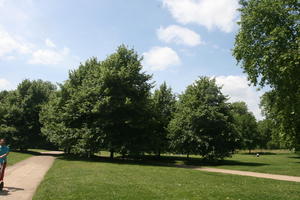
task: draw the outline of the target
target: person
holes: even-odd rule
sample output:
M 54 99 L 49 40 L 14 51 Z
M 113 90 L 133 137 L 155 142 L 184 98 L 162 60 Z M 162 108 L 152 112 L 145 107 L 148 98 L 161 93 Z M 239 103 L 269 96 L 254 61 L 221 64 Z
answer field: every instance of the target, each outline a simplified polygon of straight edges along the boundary
M 9 148 L 6 144 L 6 142 L 4 138 L 1 138 L 0 141 L 0 163 L 1 167 L 0 168 L 1 168 L 0 175 L 0 190 L 2 190 L 4 186 L 3 177 L 4 179 L 4 174 L 7 162 L 7 157 L 9 153 Z

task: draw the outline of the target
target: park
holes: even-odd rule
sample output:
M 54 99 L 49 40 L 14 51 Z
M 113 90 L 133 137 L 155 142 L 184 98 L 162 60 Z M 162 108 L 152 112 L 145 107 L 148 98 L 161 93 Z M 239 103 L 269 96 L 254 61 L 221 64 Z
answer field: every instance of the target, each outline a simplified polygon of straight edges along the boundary
M 175 20 L 180 25 L 161 26 L 156 32 L 159 41 L 169 45 L 164 47 L 155 46 L 142 54 L 139 44 L 148 43 L 140 38 L 151 37 L 147 34 L 129 39 L 133 43 L 136 39 L 137 47 L 129 46 L 125 36 L 118 43 L 112 42 L 100 57 L 91 48 L 79 62 L 76 56 L 71 56 L 68 47 L 61 49 L 49 39 L 45 40 L 46 49 L 34 49 L 37 45 L 11 35 L 2 28 L 0 18 L 0 62 L 0 109 L 0 173 L 5 176 L 1 182 L 0 200 L 83 200 L 87 199 L 122 200 L 158 199 L 215 200 L 298 200 L 300 196 L 300 77 L 299 29 L 300 3 L 296 0 L 216 0 L 215 4 L 208 0 L 160 0 L 161 8 L 151 4 L 145 15 L 152 9 L 156 12 L 170 11 L 168 20 Z M 194 22 L 202 29 L 197 29 L 202 35 L 217 41 L 216 34 L 225 41 L 229 33 L 231 37 L 227 44 L 231 46 L 230 53 L 218 46 L 203 42 L 198 33 L 186 27 L 194 10 L 197 10 Z M 0 12 L 6 8 L 21 12 L 21 8 L 32 8 L 46 5 L 35 2 L 24 2 L 18 6 L 12 2 L 0 1 Z M 118 3 L 104 1 L 94 6 L 87 4 L 74 5 L 92 10 L 103 9 L 100 16 L 112 16 L 108 8 L 115 8 Z M 194 68 L 184 69 L 183 65 L 198 65 L 201 48 L 210 49 L 202 60 L 214 60 L 214 55 L 221 55 L 216 63 L 204 61 L 207 68 L 196 72 Z M 229 16 L 227 12 L 212 17 L 206 13 L 223 8 L 235 13 Z M 120 7 L 120 14 L 132 15 L 132 20 L 139 20 L 134 13 Z M 21 64 L 29 67 L 19 74 L 13 66 Z M 119 19 L 112 18 L 107 27 L 111 27 L 114 23 L 123 29 L 123 24 L 119 24 Z M 234 65 L 233 69 L 221 68 L 222 62 L 229 62 Z M 53 15 L 39 11 L 36 20 Z M 72 62 L 73 68 L 63 70 L 58 67 Z M 223 75 L 236 69 L 244 75 Z M 211 17 L 210 25 L 198 12 L 205 13 L 207 18 Z M 49 9 L 54 8 L 60 13 L 59 4 L 49 5 Z M 13 53 L 20 54 L 20 61 L 10 57 Z M 30 65 L 45 65 L 42 71 Z M 232 21 L 221 20 L 224 16 L 232 17 Z M 2 77 L 16 81 L 14 86 Z M 126 8 L 137 9 L 131 2 Z M 93 32 L 95 27 L 92 23 L 89 31 Z M 87 13 L 85 24 L 91 18 Z M 103 38 L 101 45 L 109 44 Z M 150 22 L 141 29 L 147 29 Z M 146 2 L 139 1 L 141 7 Z M 55 19 L 55 24 L 59 23 L 59 19 Z M 62 22 L 68 18 L 61 17 Z

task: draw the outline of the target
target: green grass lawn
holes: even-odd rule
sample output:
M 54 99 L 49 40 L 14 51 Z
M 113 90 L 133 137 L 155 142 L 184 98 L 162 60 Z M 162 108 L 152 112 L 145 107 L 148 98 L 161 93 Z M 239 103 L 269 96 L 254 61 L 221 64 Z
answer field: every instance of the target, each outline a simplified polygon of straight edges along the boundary
M 291 152 L 287 150 L 273 150 L 268 152 L 260 153 L 260 157 L 256 157 L 256 153 L 250 154 L 243 152 L 236 154 L 234 154 L 231 158 L 227 158 L 223 161 L 217 162 L 205 162 L 198 156 L 193 156 L 192 155 L 190 159 L 186 159 L 185 156 L 171 155 L 165 156 L 161 159 L 165 159 L 167 163 L 174 164 L 183 164 L 201 166 L 207 166 L 219 168 L 239 170 L 258 172 L 266 173 L 287 175 L 300 176 L 300 155 Z
M 28 152 L 21 152 L 15 151 L 11 151 L 8 156 L 8 164 L 9 166 L 28 158 L 34 155 L 38 155 L 40 153 L 38 152 L 46 151 L 48 150 L 40 149 L 29 149 Z
M 16 163 L 28 158 L 32 156 L 33 154 L 28 153 L 14 152 L 10 152 L 8 156 L 8 165 L 14 165 Z
M 292 153 L 270 153 L 266 155 L 260 155 L 260 157 L 256 157 L 255 155 L 243 154 L 236 154 L 231 158 L 226 159 L 224 163 L 217 167 L 219 168 L 232 169 L 250 171 L 268 173 L 288 175 L 300 176 L 300 156 L 296 154 Z
M 220 199 L 241 200 L 266 200 L 299 199 L 300 194 L 299 183 L 290 182 L 231 175 L 212 173 L 166 166 L 161 166 L 148 161 L 117 161 L 111 162 L 107 159 L 95 161 L 78 161 L 61 157 L 56 160 L 53 167 L 49 171 L 37 191 L 33 199 L 36 200 L 71 200 L 76 199 L 85 200 L 96 199 L 108 200 L 129 199 L 127 200 L 166 199 L 179 199 L 216 200 Z M 231 159 L 241 159 L 238 155 Z M 247 154 L 246 158 L 242 158 L 248 160 Z

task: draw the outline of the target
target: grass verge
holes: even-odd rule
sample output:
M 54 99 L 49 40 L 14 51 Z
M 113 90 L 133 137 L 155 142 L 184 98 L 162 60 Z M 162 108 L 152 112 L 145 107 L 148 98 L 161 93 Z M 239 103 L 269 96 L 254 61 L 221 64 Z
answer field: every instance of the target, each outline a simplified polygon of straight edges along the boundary
M 110 161 L 109 159 L 103 159 L 100 161 L 81 161 L 61 157 L 56 160 L 53 167 L 49 171 L 37 191 L 33 199 L 36 200 L 71 200 L 75 199 L 114 200 L 120 199 L 125 200 L 130 200 L 141 199 L 145 200 L 160 199 L 178 199 L 217 200 L 222 199 L 239 200 L 256 200 L 260 199 L 269 200 L 277 200 L 281 199 L 298 200 L 300 195 L 299 187 L 299 183 L 272 180 L 249 177 L 212 173 L 166 166 L 161 166 L 155 163 L 147 162 Z

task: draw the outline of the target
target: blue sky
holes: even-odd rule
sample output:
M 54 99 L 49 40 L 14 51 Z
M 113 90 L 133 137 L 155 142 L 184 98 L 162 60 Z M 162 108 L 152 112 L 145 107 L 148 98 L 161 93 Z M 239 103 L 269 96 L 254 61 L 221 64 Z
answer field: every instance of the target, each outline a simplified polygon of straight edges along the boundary
M 231 49 L 233 48 L 235 35 L 238 29 L 236 22 L 240 17 L 236 10 L 238 6 L 238 0 L 112 0 L 46 0 L 42 1 L 34 0 L 0 0 L 0 90 L 9 89 L 14 89 L 19 82 L 26 78 L 47 80 L 53 82 L 62 82 L 67 79 L 68 71 L 76 68 L 80 63 L 93 56 L 103 59 L 114 51 L 121 43 L 134 48 L 139 54 L 144 56 L 144 70 L 153 75 L 153 79 L 159 84 L 165 81 L 178 93 L 184 91 L 185 87 L 193 82 L 200 76 L 206 76 L 215 77 L 219 85 L 223 85 L 223 93 L 231 96 L 230 101 L 244 100 L 257 118 L 261 119 L 260 111 L 258 105 L 261 92 L 257 92 L 255 88 L 249 86 L 245 75 L 232 55 Z

